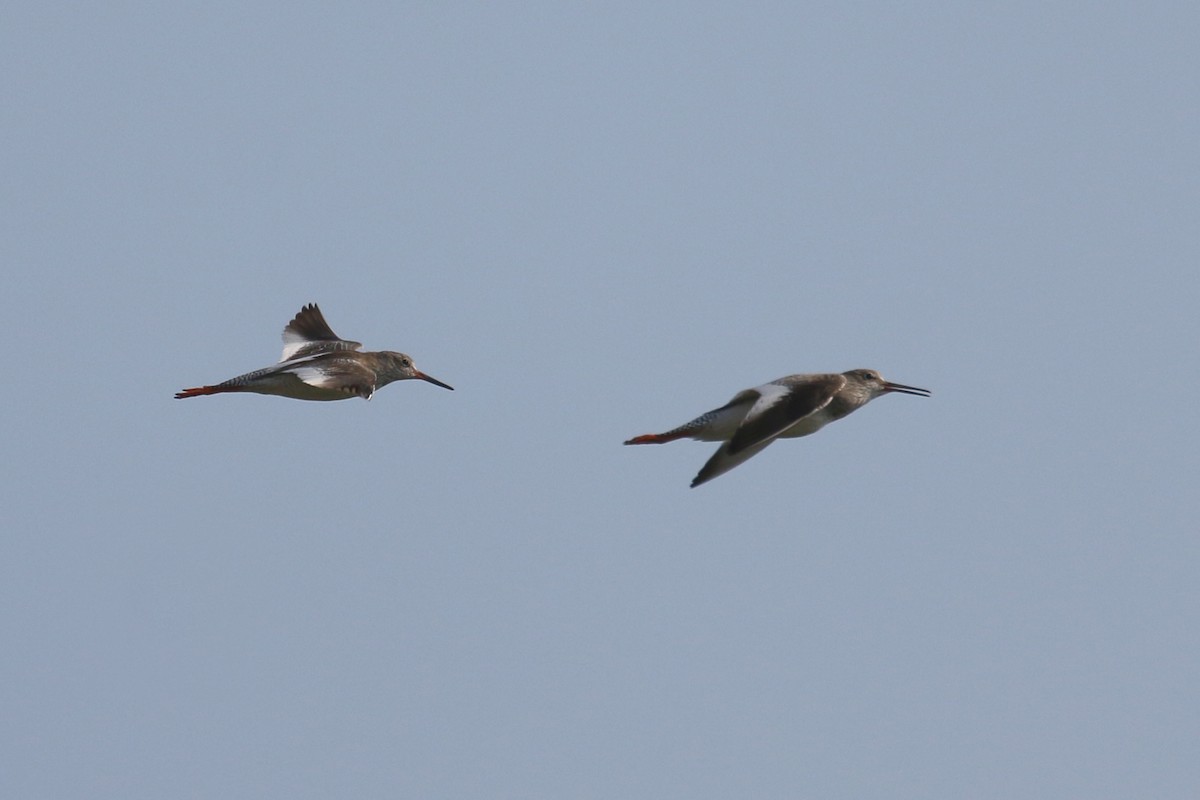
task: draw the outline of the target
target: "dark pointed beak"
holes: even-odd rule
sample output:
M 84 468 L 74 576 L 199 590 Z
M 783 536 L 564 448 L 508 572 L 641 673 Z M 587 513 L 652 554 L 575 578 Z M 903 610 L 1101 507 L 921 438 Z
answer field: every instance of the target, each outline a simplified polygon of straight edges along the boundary
M 924 397 L 928 397 L 932 394 L 929 390 L 885 381 L 883 385 L 885 392 L 897 392 L 910 394 Z
M 414 370 L 414 377 L 418 378 L 431 383 L 435 385 L 449 390 L 453 390 L 453 387 L 417 370 Z

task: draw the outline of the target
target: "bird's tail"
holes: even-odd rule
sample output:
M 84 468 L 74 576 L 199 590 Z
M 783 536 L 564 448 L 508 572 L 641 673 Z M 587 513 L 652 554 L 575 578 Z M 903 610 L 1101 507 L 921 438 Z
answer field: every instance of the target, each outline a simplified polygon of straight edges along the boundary
M 182 390 L 174 395 L 175 399 L 183 399 L 205 395 L 209 395 L 227 392 L 238 391 L 237 387 L 211 386 L 201 386 Z

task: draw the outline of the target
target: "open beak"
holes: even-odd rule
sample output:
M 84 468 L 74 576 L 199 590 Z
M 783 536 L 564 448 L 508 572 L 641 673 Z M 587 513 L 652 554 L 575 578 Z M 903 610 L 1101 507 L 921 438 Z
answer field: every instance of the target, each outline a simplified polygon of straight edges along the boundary
M 929 390 L 885 381 L 883 385 L 885 392 L 898 392 L 916 395 L 919 396 L 928 397 L 932 394 Z
M 453 387 L 417 370 L 414 370 L 414 377 L 418 378 L 431 383 L 435 385 L 449 390 L 453 390 Z

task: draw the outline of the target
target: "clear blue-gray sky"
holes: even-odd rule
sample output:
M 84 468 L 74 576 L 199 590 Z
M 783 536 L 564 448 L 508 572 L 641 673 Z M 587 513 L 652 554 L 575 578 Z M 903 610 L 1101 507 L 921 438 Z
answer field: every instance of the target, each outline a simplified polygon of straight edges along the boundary
M 9 4 L 0 24 L 3 312 L 9 333 L 0 493 L 0 796 L 15 798 L 1007 798 L 1195 798 L 1200 792 L 1200 495 L 1199 491 L 1200 11 L 1194 3 L 620 4 L 13 3 Z M 932 399 L 892 395 L 808 439 L 785 441 L 696 491 L 687 485 L 714 446 L 621 447 L 627 437 L 673 426 L 779 375 L 862 368 L 934 391 Z M 396 383 L 368 402 L 308 403 L 251 395 L 172 400 L 173 392 L 273 363 L 284 323 L 314 300 L 340 335 L 412 354 L 418 366 L 458 389 Z

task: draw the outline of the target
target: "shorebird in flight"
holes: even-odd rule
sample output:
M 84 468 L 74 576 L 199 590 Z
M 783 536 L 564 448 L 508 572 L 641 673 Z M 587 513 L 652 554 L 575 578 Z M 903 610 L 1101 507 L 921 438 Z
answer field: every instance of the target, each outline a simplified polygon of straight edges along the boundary
M 804 374 L 787 376 L 757 387 L 741 391 L 728 403 L 665 433 L 640 435 L 629 440 L 624 444 L 658 444 L 684 438 L 723 443 L 690 484 L 696 487 L 732 469 L 761 451 L 777 439 L 806 436 L 851 413 L 875 398 L 890 392 L 898 392 L 928 397 L 931 393 L 927 390 L 885 381 L 877 370 L 857 369 L 839 374 Z
M 417 370 L 408 354 L 388 351 L 359 352 L 362 343 L 340 339 L 330 328 L 316 304 L 310 304 L 303 307 L 283 331 L 283 351 L 280 363 L 232 378 L 218 384 L 182 390 L 175 395 L 176 399 L 231 392 L 247 392 L 280 396 L 304 400 L 330 401 L 359 397 L 369 400 L 375 391 L 391 382 L 409 379 L 420 379 L 447 389 L 452 387 Z

